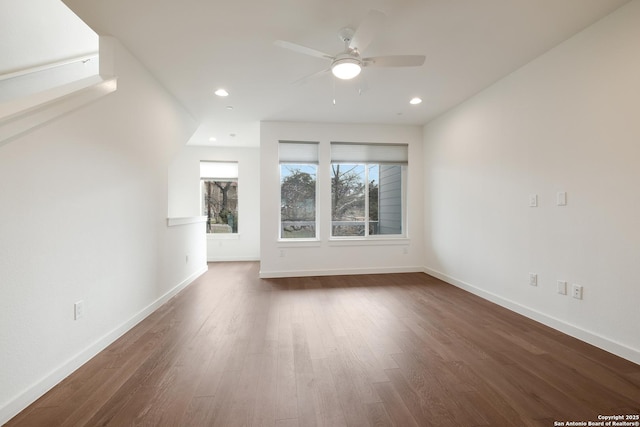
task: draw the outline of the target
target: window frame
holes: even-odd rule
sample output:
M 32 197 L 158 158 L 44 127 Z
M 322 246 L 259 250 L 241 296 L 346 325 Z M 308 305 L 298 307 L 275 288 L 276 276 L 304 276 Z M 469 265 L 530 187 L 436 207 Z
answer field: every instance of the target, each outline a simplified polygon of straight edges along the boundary
M 329 192 L 330 202 L 330 212 L 329 220 L 330 224 L 329 239 L 335 242 L 343 241 L 404 240 L 408 239 L 408 201 L 407 197 L 409 157 L 409 144 L 404 143 L 374 142 L 358 142 L 330 141 L 331 152 L 328 169 L 331 181 L 333 177 L 333 166 L 337 164 L 364 165 L 365 171 L 365 195 L 365 226 L 364 235 L 358 236 L 341 236 L 333 234 L 333 206 L 332 185 Z M 400 180 L 400 220 L 401 234 L 369 234 L 370 217 L 369 194 L 369 170 L 371 165 L 378 165 L 379 171 L 383 165 L 395 165 L 401 167 Z
M 278 230 L 277 234 L 279 242 L 283 243 L 320 242 L 320 217 L 319 213 L 320 209 L 319 162 L 319 155 L 320 145 L 319 141 L 302 141 L 280 140 L 278 144 L 278 164 L 279 186 Z M 314 223 L 315 237 L 283 237 L 282 209 L 282 167 L 287 165 L 313 166 L 315 169 L 315 188 L 314 211 Z
M 200 189 L 199 193 L 200 199 L 200 211 L 207 219 L 205 222 L 205 228 L 208 221 L 208 217 L 204 212 L 204 182 L 207 181 L 232 182 L 236 182 L 236 204 L 235 227 L 236 231 L 233 233 L 233 226 L 231 232 L 227 233 L 214 233 L 206 232 L 207 239 L 218 239 L 222 240 L 227 239 L 235 239 L 239 238 L 241 227 L 238 221 L 241 205 L 239 185 L 240 181 L 239 176 L 240 167 L 238 161 L 200 160 Z M 230 174 L 227 172 L 221 174 L 216 174 L 222 176 L 203 176 L 203 163 L 211 163 L 220 165 L 223 170 L 225 165 L 233 165 L 235 168 L 234 174 Z M 216 175 L 215 173 L 211 175 Z
M 319 184 L 318 175 L 319 165 L 315 163 L 303 163 L 279 162 L 279 173 L 280 189 L 279 204 L 280 206 L 278 218 L 278 240 L 281 242 L 295 242 L 314 241 L 318 241 L 320 233 L 319 214 Z M 315 188 L 314 211 L 314 223 L 315 237 L 284 237 L 282 232 L 284 228 L 282 224 L 282 167 L 287 165 L 292 166 L 311 166 L 315 167 Z
M 332 162 L 329 164 L 330 172 L 330 179 L 333 179 L 333 165 L 364 165 L 364 206 L 365 220 L 356 222 L 360 223 L 364 223 L 364 235 L 352 235 L 342 236 L 333 234 L 334 220 L 332 216 L 333 204 L 332 185 L 329 194 L 330 200 L 329 230 L 330 241 L 345 241 L 364 240 L 368 241 L 377 240 L 395 240 L 408 238 L 407 222 L 407 188 L 408 164 L 372 162 Z M 400 204 L 401 212 L 400 216 L 401 222 L 401 233 L 397 234 L 369 234 L 369 228 L 371 221 L 370 217 L 369 184 L 369 170 L 372 165 L 380 166 L 387 165 L 393 165 L 400 166 Z M 378 183 L 380 186 L 380 177 Z M 380 221 L 378 216 L 378 223 Z

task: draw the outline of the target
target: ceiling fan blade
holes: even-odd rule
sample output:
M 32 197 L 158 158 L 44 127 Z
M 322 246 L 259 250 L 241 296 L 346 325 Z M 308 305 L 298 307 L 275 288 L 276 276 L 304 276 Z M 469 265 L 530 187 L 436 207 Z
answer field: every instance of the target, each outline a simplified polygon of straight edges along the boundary
M 376 10 L 371 10 L 367 16 L 364 19 L 353 36 L 349 44 L 349 48 L 356 48 L 361 53 L 366 49 L 373 40 L 376 33 L 380 28 L 386 16 L 384 13 Z
M 363 58 L 364 66 L 381 67 L 407 67 L 422 66 L 427 58 L 423 55 L 393 55 L 391 56 L 386 56 Z
M 301 85 L 305 84 L 311 80 L 321 76 L 330 71 L 330 69 L 323 69 L 325 70 L 318 71 L 294 81 L 290 84 L 295 85 Z
M 297 44 L 281 40 L 277 40 L 273 43 L 277 46 L 294 51 L 300 53 L 320 58 L 332 60 L 335 58 L 333 56 L 323 52 Z

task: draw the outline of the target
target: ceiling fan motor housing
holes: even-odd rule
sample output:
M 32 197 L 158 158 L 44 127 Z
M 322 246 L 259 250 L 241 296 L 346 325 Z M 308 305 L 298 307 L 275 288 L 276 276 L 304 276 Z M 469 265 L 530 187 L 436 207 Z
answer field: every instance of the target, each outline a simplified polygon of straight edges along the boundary
M 338 33 L 338 38 L 348 46 L 353 38 L 355 31 L 354 29 L 347 27 L 343 27 L 345 28 L 340 29 Z

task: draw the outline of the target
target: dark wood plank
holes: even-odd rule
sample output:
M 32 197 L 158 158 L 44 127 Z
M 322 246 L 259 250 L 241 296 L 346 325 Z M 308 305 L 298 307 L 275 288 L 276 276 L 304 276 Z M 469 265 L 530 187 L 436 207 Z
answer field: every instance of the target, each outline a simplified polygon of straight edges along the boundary
M 377 403 L 372 403 L 367 405 L 367 418 L 368 422 L 371 427 L 390 427 L 393 425 L 386 411 L 382 402 Z
M 418 427 L 420 425 L 416 420 L 404 403 L 398 392 L 391 383 L 376 383 L 375 386 L 376 393 L 381 397 L 384 407 L 394 426 Z

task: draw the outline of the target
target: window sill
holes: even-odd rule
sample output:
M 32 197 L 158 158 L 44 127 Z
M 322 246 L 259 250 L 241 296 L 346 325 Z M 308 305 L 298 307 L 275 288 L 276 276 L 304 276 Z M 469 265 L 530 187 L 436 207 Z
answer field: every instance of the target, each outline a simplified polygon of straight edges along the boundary
M 304 247 L 320 247 L 322 242 L 318 239 L 278 239 L 278 248 L 297 247 L 295 248 Z
M 394 236 L 385 238 L 384 237 L 370 238 L 331 238 L 329 241 L 329 246 L 334 246 L 338 247 L 343 246 L 408 246 L 411 242 L 411 238 Z
M 236 240 L 240 239 L 241 234 L 237 233 L 208 233 L 207 236 L 207 240 Z

